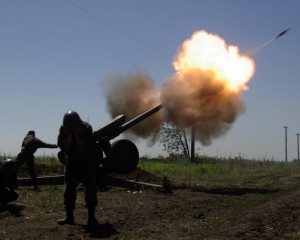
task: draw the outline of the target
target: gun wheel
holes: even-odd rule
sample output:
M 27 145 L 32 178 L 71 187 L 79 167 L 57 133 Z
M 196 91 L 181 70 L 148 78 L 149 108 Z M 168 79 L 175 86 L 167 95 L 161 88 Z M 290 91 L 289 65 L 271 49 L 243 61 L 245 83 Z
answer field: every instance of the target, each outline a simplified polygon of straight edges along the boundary
M 137 148 L 135 144 L 129 140 L 125 139 L 120 140 L 116 141 L 111 145 L 111 150 L 109 159 L 111 165 L 111 169 L 113 169 L 113 172 L 120 174 L 127 174 L 131 172 L 136 169 L 137 166 L 139 161 L 139 153 Z

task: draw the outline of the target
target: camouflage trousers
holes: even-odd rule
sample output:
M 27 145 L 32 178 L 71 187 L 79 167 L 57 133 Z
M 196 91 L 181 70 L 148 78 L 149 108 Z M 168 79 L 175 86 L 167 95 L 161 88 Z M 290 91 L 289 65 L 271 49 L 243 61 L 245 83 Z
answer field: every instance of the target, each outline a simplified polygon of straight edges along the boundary
M 37 176 L 35 171 L 34 162 L 34 155 L 32 153 L 20 152 L 17 157 L 15 161 L 16 163 L 17 171 L 17 173 L 19 169 L 24 163 L 25 162 L 27 166 L 29 174 L 31 177 L 33 184 L 36 185 L 37 183 Z
M 19 196 L 18 193 L 15 192 L 11 190 L 5 189 L 1 189 L 0 192 L 0 203 L 2 204 L 6 204 L 14 201 L 18 199 Z
M 90 157 L 78 158 L 70 156 L 66 156 L 65 173 L 65 181 L 64 202 L 65 208 L 70 208 L 74 209 L 76 200 L 76 188 L 79 183 L 83 183 L 84 187 L 86 207 L 90 208 L 97 206 L 98 201 L 97 200 L 96 180 L 95 175 L 95 165 L 94 158 Z

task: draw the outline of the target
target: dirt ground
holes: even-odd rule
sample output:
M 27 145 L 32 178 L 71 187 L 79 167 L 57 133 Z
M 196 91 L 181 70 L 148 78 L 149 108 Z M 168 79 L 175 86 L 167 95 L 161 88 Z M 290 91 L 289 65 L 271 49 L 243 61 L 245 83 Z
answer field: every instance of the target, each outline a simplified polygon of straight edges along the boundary
M 19 214 L 14 214 L 7 212 L 0 213 L 0 239 L 125 239 L 248 239 L 297 239 L 300 228 L 300 189 L 280 194 L 268 190 L 236 188 L 231 187 L 220 189 L 211 189 L 180 187 L 172 189 L 174 194 L 161 194 L 152 190 L 142 191 L 131 191 L 127 189 L 114 187 L 107 187 L 98 192 L 99 204 L 97 208 L 96 216 L 100 223 L 100 227 L 90 227 L 86 226 L 87 216 L 87 211 L 84 205 L 83 192 L 79 191 L 75 213 L 75 225 L 67 225 L 61 226 L 57 224 L 57 220 L 64 216 L 63 201 L 63 184 L 54 186 L 40 186 L 41 191 L 33 191 L 30 186 L 19 187 L 18 192 L 20 196 L 17 202 L 24 203 L 29 206 Z M 232 215 L 232 205 L 249 199 L 254 194 L 259 194 L 266 197 L 270 196 L 266 202 L 250 209 Z M 141 180 L 158 184 L 162 184 L 162 179 L 141 170 L 137 170 L 131 176 L 138 174 Z M 62 174 L 63 170 L 59 167 L 51 167 L 41 166 L 37 169 L 40 174 L 45 170 L 53 173 Z

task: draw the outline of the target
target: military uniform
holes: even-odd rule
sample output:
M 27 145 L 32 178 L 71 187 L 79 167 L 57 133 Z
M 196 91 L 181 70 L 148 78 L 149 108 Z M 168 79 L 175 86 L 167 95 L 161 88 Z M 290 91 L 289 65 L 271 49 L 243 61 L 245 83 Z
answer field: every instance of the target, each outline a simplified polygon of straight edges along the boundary
M 65 157 L 64 161 L 65 165 L 65 183 L 64 200 L 64 204 L 66 209 L 74 209 L 76 200 L 76 188 L 78 184 L 82 182 L 85 188 L 85 196 L 86 206 L 90 209 L 94 209 L 97 205 L 97 194 L 95 180 L 95 169 L 94 148 L 94 144 L 93 131 L 91 125 L 83 121 L 80 127 L 81 129 L 79 136 L 83 144 L 79 146 L 73 133 L 72 137 L 72 141 L 70 146 L 67 150 L 65 147 L 65 142 L 68 137 L 63 126 L 60 127 L 57 145 L 59 146 L 61 150 L 65 153 Z
M 0 204 L 6 204 L 13 201 L 17 200 L 19 195 L 14 191 L 17 187 L 17 180 L 16 175 L 15 173 L 11 174 L 8 174 L 11 176 L 6 176 L 6 174 L 1 171 L 0 176 Z M 2 162 L 0 163 L 0 167 L 1 169 Z
M 35 135 L 34 131 L 29 131 L 22 142 L 21 151 L 17 156 L 16 161 L 17 168 L 17 172 L 23 163 L 26 162 L 30 176 L 36 189 L 37 187 L 37 178 L 34 166 L 34 154 L 38 148 L 55 148 L 59 147 L 55 144 L 51 144 L 45 143 L 39 139 L 35 137 Z

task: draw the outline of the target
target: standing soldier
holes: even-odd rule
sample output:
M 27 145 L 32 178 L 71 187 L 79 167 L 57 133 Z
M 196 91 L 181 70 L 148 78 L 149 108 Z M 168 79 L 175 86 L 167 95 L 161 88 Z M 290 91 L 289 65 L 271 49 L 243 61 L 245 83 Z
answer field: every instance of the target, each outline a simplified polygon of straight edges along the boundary
M 59 153 L 60 160 L 65 155 L 64 160 L 60 161 L 65 163 L 65 180 L 64 203 L 66 211 L 66 216 L 62 219 L 58 220 L 58 224 L 62 225 L 65 224 L 74 224 L 74 218 L 73 211 L 75 207 L 76 197 L 76 188 L 79 182 L 83 182 L 85 190 L 85 196 L 86 206 L 88 209 L 88 219 L 87 224 L 91 226 L 96 226 L 100 224 L 95 217 L 95 209 L 97 205 L 97 194 L 95 180 L 95 169 L 94 146 L 94 140 L 92 126 L 86 122 L 82 121 L 77 112 L 73 111 L 68 111 L 64 116 L 63 121 L 63 125 L 60 127 L 57 144 L 63 153 Z
M 34 186 L 34 190 L 38 190 L 37 182 L 37 178 L 34 166 L 34 154 L 38 148 L 55 148 L 59 147 L 55 144 L 51 144 L 45 143 L 39 139 L 35 137 L 35 132 L 33 131 L 29 131 L 22 142 L 21 151 L 17 156 L 16 161 L 16 169 L 17 167 L 16 173 L 24 162 L 26 162 L 28 169 L 30 175 Z

